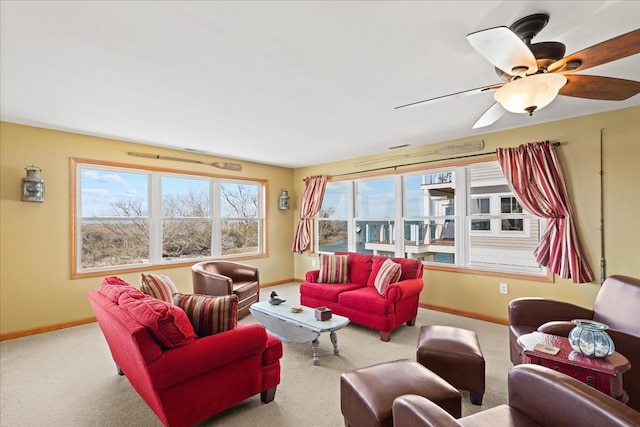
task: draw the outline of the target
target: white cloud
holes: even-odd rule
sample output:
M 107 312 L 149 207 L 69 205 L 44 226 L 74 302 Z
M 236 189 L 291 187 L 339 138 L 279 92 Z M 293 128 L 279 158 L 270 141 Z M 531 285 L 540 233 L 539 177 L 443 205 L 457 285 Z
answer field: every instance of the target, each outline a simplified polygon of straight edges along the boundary
M 101 197 L 105 197 L 109 196 L 109 192 L 108 191 L 104 189 L 92 188 L 83 188 L 82 190 L 82 194 L 85 195 L 89 195 Z
M 97 171 L 84 169 L 86 170 L 82 170 L 82 178 L 87 180 L 92 181 L 100 182 L 110 184 L 119 184 L 125 186 L 129 186 L 128 182 L 121 176 L 117 174 L 101 174 Z

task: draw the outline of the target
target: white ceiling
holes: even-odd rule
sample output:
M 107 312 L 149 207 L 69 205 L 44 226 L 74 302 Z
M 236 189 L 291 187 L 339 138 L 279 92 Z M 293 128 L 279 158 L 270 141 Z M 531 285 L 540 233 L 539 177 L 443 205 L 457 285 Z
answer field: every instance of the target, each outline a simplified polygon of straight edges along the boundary
M 493 102 L 491 93 L 485 93 L 417 108 L 393 110 L 398 105 L 500 82 L 492 66 L 470 46 L 465 37 L 467 33 L 513 22 L 532 13 L 550 13 L 550 23 L 533 41 L 562 41 L 569 54 L 640 27 L 640 1 L 307 1 L 259 2 L 83 1 L 1 1 L 0 113 L 5 121 L 160 146 L 201 150 L 214 155 L 289 167 L 298 167 L 388 151 L 388 147 L 407 143 L 417 146 L 640 104 L 640 94 L 623 102 L 586 100 L 561 96 L 531 117 L 508 113 L 490 127 L 472 131 L 471 126 Z M 640 80 L 640 55 L 636 55 L 580 73 Z

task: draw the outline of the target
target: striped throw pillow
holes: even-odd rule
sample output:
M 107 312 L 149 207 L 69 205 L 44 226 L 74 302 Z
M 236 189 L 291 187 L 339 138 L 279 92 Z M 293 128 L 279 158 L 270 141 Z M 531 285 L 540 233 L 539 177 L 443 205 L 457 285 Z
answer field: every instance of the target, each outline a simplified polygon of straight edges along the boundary
M 320 270 L 319 272 L 318 283 L 348 283 L 349 279 L 348 270 L 348 255 L 339 255 L 319 254 L 319 260 Z
M 164 275 L 147 274 L 141 273 L 141 286 L 140 290 L 145 294 L 166 302 L 173 303 L 173 294 L 178 291 L 175 285 L 168 276 Z
M 374 281 L 374 285 L 377 290 L 381 296 L 386 296 L 386 291 L 389 285 L 398 281 L 400 278 L 402 272 L 400 264 L 394 262 L 390 259 L 386 259 L 382 264 L 376 276 Z
M 202 337 L 234 329 L 237 327 L 237 295 L 214 296 L 194 294 L 188 294 L 176 293 L 174 296 L 174 304 L 184 310 L 192 325 L 197 336 Z

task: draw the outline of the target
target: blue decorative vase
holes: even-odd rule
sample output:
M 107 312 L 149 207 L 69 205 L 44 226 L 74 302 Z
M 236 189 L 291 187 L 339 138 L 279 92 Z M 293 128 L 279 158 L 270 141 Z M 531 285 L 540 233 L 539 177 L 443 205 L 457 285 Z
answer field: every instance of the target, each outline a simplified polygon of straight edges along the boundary
M 605 332 L 609 325 L 594 321 L 582 319 L 575 319 L 571 321 L 575 326 L 570 332 L 568 336 L 569 343 L 574 350 L 590 357 L 601 358 L 605 358 L 614 353 L 615 347 L 611 337 Z

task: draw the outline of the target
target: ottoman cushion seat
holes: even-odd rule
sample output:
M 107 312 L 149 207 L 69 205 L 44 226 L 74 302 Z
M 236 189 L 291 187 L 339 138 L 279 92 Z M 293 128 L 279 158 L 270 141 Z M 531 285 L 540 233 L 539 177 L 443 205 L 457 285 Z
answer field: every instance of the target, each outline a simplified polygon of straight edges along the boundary
M 481 405 L 485 387 L 485 362 L 476 333 L 468 330 L 448 326 L 426 325 L 420 327 L 416 358 L 418 363 L 426 367 L 444 379 L 456 388 L 469 391 L 472 404 Z
M 423 396 L 439 406 L 456 418 L 461 417 L 461 399 L 459 391 L 440 377 L 416 362 L 404 359 L 379 364 L 346 372 L 340 378 L 341 396 L 341 410 L 345 420 L 345 425 L 351 427 L 370 426 L 393 427 L 392 408 L 394 399 L 404 394 L 415 394 Z

